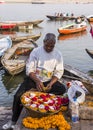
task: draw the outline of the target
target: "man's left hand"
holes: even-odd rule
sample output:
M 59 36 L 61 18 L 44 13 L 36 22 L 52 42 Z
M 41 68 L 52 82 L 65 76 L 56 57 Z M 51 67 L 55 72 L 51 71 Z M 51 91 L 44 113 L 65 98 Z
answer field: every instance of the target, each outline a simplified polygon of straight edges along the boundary
M 51 90 L 52 86 L 51 82 L 48 84 L 47 85 L 45 88 L 45 92 L 49 92 Z

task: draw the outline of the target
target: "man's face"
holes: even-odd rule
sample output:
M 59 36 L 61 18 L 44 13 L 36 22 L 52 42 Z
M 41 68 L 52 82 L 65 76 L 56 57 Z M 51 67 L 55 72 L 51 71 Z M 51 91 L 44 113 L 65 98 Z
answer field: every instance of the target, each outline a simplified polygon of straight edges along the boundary
M 52 52 L 55 46 L 55 42 L 51 41 L 45 41 L 44 43 L 44 47 L 45 51 L 49 53 Z

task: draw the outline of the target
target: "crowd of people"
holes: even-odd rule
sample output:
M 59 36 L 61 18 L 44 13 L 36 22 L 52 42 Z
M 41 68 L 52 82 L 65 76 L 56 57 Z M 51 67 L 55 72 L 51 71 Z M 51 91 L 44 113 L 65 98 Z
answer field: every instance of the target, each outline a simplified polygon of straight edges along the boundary
M 70 13 L 63 13 L 65 12 L 61 13 L 56 13 L 55 11 L 55 16 L 61 17 L 59 16 L 68 17 L 74 17 L 74 13 L 68 14 Z

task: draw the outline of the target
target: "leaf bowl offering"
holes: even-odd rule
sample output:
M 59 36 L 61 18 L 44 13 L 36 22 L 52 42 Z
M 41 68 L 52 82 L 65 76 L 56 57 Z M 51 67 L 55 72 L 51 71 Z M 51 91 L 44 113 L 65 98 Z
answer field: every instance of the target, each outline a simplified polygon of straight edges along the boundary
M 30 111 L 32 112 L 33 111 L 40 114 L 45 115 L 54 114 L 60 111 L 62 106 L 64 105 L 63 103 L 67 104 L 66 103 L 67 99 L 66 101 L 65 98 L 62 96 L 57 95 L 53 94 L 40 92 L 34 91 L 28 91 L 21 96 L 21 101 L 24 106 Z

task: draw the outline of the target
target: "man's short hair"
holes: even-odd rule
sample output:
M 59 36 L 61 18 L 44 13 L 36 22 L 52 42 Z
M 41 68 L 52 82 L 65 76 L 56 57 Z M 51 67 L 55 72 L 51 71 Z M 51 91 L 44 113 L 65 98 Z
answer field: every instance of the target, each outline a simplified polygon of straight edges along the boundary
M 56 38 L 55 34 L 51 33 L 47 33 L 44 39 L 44 42 L 51 42 L 49 41 L 53 42 L 56 42 Z

